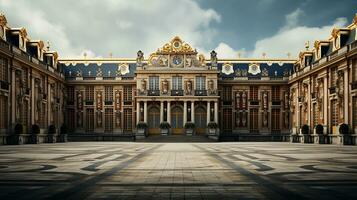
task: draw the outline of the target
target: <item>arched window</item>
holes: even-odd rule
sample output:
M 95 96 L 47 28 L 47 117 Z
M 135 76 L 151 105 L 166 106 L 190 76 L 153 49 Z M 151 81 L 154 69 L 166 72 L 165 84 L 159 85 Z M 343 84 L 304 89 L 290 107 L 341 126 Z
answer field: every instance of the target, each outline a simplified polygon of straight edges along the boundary
M 171 112 L 171 124 L 172 128 L 183 128 L 183 111 L 181 107 L 177 106 L 173 107 L 173 108 Z
M 195 109 L 195 126 L 198 128 L 206 128 L 207 124 L 207 118 L 206 109 L 202 106 L 200 106 Z
M 160 111 L 158 107 L 156 106 L 154 106 L 148 109 L 148 124 L 149 128 L 159 128 L 160 122 Z

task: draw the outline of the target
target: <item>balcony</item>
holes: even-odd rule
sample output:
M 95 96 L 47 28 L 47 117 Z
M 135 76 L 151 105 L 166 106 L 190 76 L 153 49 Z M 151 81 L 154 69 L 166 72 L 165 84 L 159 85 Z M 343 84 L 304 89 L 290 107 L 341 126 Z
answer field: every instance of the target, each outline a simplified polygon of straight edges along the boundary
M 106 100 L 105 102 L 104 100 L 104 105 L 113 105 L 113 101 L 111 100 Z
M 94 100 L 85 100 L 85 105 L 94 105 Z
M 171 90 L 171 96 L 183 96 L 184 95 L 183 90 Z
M 281 101 L 279 100 L 273 100 L 272 102 L 272 106 L 280 106 L 281 105 Z
M 9 83 L 4 81 L 0 81 L 0 88 L 5 90 L 9 90 Z
M 195 96 L 207 96 L 207 90 L 195 90 Z
M 147 93 L 148 96 L 160 96 L 160 90 L 148 90 Z
M 250 105 L 251 106 L 259 106 L 259 100 L 257 99 L 251 99 L 250 101 L 249 99 Z
M 351 88 L 352 90 L 357 89 L 357 81 L 355 81 L 351 83 Z
M 336 86 L 333 86 L 329 88 L 330 94 L 335 94 L 336 92 Z

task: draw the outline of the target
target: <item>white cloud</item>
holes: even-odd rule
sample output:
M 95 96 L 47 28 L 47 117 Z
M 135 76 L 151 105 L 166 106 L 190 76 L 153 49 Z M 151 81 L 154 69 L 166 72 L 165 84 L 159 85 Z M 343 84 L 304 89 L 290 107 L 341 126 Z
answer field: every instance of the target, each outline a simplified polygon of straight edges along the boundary
M 221 17 L 215 10 L 202 8 L 193 0 L 185 0 L 181 1 L 171 0 L 155 0 L 151 1 L 143 0 L 132 1 L 126 0 L 105 0 L 100 1 L 90 0 L 64 0 L 55 2 L 46 0 L 29 1 L 23 0 L 10 1 L 8 0 L 0 0 L 0 9 L 6 15 L 11 26 L 25 26 L 27 29 L 31 38 L 38 38 L 50 41 L 53 48 L 59 51 L 61 57 L 65 57 L 69 56 L 73 57 L 82 56 L 83 52 L 90 50 L 94 54 L 88 53 L 93 56 L 97 55 L 107 57 L 111 51 L 114 57 L 135 57 L 138 50 L 140 49 L 144 51 L 146 57 L 172 38 L 177 35 L 194 47 L 202 49 L 211 45 L 213 40 L 217 35 L 218 30 L 212 28 L 212 23 L 220 23 Z
M 323 40 L 328 38 L 331 32 L 334 27 L 345 27 L 347 23 L 347 18 L 338 18 L 333 22 L 329 25 L 324 26 L 320 27 L 315 27 L 299 26 L 299 17 L 304 13 L 299 9 L 286 16 L 286 24 L 274 35 L 270 37 L 265 38 L 256 42 L 254 50 L 250 54 L 251 57 L 261 57 L 262 53 L 266 53 L 268 57 L 287 57 L 287 52 L 291 53 L 292 57 L 296 57 L 300 51 L 304 49 L 304 45 L 306 41 L 310 41 L 310 46 L 312 49 L 313 42 L 316 40 Z

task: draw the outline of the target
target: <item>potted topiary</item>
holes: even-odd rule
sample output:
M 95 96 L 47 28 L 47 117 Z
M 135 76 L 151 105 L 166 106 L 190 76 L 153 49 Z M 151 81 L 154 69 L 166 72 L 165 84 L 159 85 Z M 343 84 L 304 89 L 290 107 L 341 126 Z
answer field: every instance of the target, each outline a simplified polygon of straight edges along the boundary
M 217 133 L 218 124 L 215 122 L 209 122 L 207 126 L 208 130 L 208 135 L 216 135 Z
M 309 126 L 306 124 L 304 124 L 301 128 L 301 132 L 304 136 L 305 135 L 309 134 Z
M 195 124 L 192 122 L 187 122 L 185 125 L 185 131 L 186 135 L 193 135 L 194 133 Z
M 349 134 L 349 126 L 348 125 L 343 123 L 343 125 L 342 123 L 339 127 L 339 133 L 343 135 L 345 135 Z
M 50 125 L 48 128 L 48 132 L 47 139 L 48 137 L 47 142 L 50 143 L 55 143 L 56 141 L 57 136 L 56 135 L 56 129 L 55 125 Z
M 60 129 L 59 140 L 57 141 L 62 142 L 67 142 L 67 126 L 64 124 L 63 124 Z
M 352 136 L 351 136 L 349 131 L 349 127 L 348 125 L 343 123 L 343 125 L 342 123 L 339 127 L 339 132 L 342 137 L 343 141 L 343 144 L 346 145 L 351 145 L 353 144 L 352 140 Z
M 148 131 L 146 131 L 148 127 L 147 123 L 143 122 L 139 122 L 136 127 L 137 129 L 136 137 L 144 137 L 146 136 L 146 132 Z
M 40 134 L 40 128 L 37 124 L 33 124 L 31 130 L 31 140 L 33 144 L 35 144 L 39 143 L 39 138 L 38 134 Z
M 320 124 L 319 124 L 315 126 L 315 133 L 319 135 L 322 135 L 323 133 L 323 126 Z
M 7 143 L 12 144 L 23 144 L 23 135 L 22 137 L 23 133 L 23 125 L 19 123 L 15 125 L 13 134 L 9 137 L 10 141 Z
M 167 122 L 164 122 L 160 123 L 160 133 L 163 135 L 168 135 L 169 134 L 169 130 L 171 127 L 171 125 Z

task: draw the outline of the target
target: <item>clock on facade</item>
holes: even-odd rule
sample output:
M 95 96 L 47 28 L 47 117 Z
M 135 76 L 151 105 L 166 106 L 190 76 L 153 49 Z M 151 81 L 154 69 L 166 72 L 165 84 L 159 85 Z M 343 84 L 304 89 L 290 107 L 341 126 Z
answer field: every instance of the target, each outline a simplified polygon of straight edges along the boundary
M 181 56 L 175 55 L 177 56 L 173 56 L 172 60 L 172 64 L 176 66 L 180 66 L 182 64 L 183 60 Z

